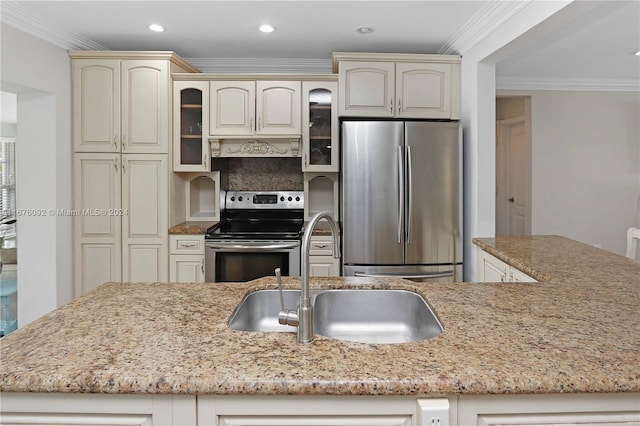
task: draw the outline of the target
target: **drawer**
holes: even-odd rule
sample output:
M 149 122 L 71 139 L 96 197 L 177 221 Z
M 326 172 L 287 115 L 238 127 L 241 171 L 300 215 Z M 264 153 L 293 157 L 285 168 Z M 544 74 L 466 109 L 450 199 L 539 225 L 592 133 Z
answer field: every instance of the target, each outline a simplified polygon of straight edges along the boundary
M 197 234 L 199 235 L 169 235 L 170 243 L 170 254 L 204 254 L 204 235 Z
M 320 256 L 333 256 L 333 240 L 331 236 L 312 236 L 310 246 L 309 255 Z

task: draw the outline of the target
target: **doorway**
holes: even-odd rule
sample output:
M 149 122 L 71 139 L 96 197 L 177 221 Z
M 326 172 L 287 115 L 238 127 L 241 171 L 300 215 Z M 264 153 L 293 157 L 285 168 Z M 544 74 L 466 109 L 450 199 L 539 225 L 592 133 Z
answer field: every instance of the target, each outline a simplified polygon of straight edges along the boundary
M 497 97 L 496 104 L 496 235 L 526 235 L 531 234 L 531 98 L 522 96 Z

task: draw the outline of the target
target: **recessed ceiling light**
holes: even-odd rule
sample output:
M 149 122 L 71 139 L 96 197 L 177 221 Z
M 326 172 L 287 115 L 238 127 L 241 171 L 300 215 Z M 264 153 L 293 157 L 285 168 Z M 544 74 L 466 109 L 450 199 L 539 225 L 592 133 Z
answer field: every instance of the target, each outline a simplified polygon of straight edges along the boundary
M 356 32 L 362 34 L 368 34 L 373 32 L 374 30 L 374 28 L 370 27 L 362 26 L 364 27 L 360 27 L 356 28 Z
M 157 24 L 151 24 L 147 27 L 151 30 L 155 32 L 163 32 L 164 30 L 164 29 L 161 25 Z
M 637 51 L 635 54 L 635 55 L 640 56 L 640 51 Z
M 259 28 L 260 31 L 266 33 L 270 33 L 274 31 L 275 29 L 273 26 L 266 24 L 262 25 Z

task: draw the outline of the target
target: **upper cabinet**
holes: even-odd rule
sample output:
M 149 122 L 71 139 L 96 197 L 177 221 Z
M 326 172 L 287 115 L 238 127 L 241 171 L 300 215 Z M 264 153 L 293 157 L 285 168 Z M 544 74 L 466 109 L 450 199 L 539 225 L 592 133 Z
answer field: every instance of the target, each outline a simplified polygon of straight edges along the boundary
M 173 170 L 192 172 L 209 170 L 210 155 L 208 137 L 209 83 L 202 81 L 176 81 L 173 86 L 174 118 L 173 130 L 174 134 L 174 165 Z
M 339 115 L 347 117 L 415 118 L 460 119 L 460 57 L 452 55 L 423 55 L 334 53 L 334 70 L 339 73 Z
M 73 64 L 74 132 L 74 151 L 81 152 L 164 153 L 168 153 L 169 139 L 169 62 L 165 60 L 103 59 L 74 59 Z
M 302 116 L 302 147 L 303 151 L 302 172 L 339 172 L 339 141 L 337 103 L 338 83 L 329 81 L 320 82 L 304 81 L 302 85 L 303 105 Z
M 288 136 L 301 134 L 301 119 L 300 115 L 301 101 L 301 83 L 297 81 L 210 81 L 210 106 L 209 135 L 216 137 L 269 135 L 267 136 Z

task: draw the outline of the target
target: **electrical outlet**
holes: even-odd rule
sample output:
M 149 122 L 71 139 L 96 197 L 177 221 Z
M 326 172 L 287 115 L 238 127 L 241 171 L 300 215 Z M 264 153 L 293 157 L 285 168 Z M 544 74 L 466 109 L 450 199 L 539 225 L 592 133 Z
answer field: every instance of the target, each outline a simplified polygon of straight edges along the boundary
M 418 399 L 418 425 L 423 426 L 450 426 L 449 415 L 449 401 L 445 398 L 436 398 L 432 399 Z

